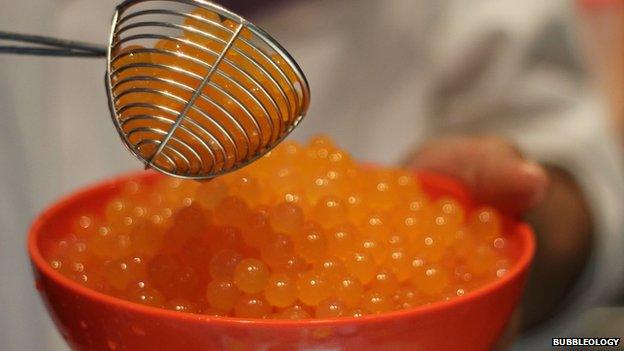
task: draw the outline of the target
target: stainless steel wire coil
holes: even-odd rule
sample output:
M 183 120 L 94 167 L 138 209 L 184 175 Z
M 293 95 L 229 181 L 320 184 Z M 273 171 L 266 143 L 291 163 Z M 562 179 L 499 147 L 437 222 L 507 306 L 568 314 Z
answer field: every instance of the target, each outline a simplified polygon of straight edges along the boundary
M 309 86 L 302 71 L 286 50 L 264 31 L 238 15 L 216 4 L 203 0 L 127 0 L 117 5 L 113 18 L 108 47 L 35 35 L 29 35 L 0 31 L 0 54 L 82 57 L 107 57 L 105 81 L 111 116 L 115 126 L 127 148 L 148 167 L 171 176 L 194 179 L 207 179 L 241 168 L 270 151 L 297 126 L 306 113 L 310 100 Z M 1 39 L 26 45 L 2 45 Z
M 238 169 L 268 152 L 293 130 L 304 116 L 309 104 L 310 95 L 308 84 L 300 68 L 285 50 L 265 32 L 243 18 L 215 4 L 200 0 L 127 0 L 118 6 L 114 15 L 107 59 L 107 88 L 113 121 L 128 149 L 148 166 L 169 175 L 186 178 L 205 179 Z

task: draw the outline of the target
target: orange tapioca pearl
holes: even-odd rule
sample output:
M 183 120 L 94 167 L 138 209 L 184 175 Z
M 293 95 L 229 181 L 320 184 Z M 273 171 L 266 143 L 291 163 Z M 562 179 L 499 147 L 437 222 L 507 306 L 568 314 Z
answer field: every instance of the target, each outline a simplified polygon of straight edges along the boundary
M 362 307 L 364 308 L 372 313 L 379 313 L 388 312 L 393 310 L 394 306 L 391 296 L 382 293 L 375 290 L 370 290 L 365 292 L 362 298 Z
M 275 152 L 271 152 L 269 158 L 263 157 L 258 172 L 270 178 L 274 189 L 279 192 L 292 189 L 293 188 L 299 188 L 303 186 L 303 179 L 305 175 L 304 171 L 295 163 L 281 163 L 277 158 L 280 156 Z
M 385 260 L 388 249 L 384 242 L 382 238 L 369 234 L 363 234 L 356 242 L 356 249 L 360 252 L 366 253 L 370 254 L 376 264 L 381 264 Z
M 409 247 L 409 240 L 408 236 L 401 232 L 397 231 L 392 231 L 390 235 L 387 238 L 385 242 L 389 249 L 404 249 L 408 247 Z
M 329 299 L 321 302 L 315 309 L 315 318 L 333 318 L 342 317 L 347 311 L 347 307 L 343 301 L 336 299 Z
M 165 68 L 164 77 L 170 78 L 177 77 L 182 80 L 174 79 L 192 88 L 196 88 L 201 79 L 197 79 L 189 80 L 191 75 L 183 74 L 183 71 L 194 73 L 202 77 L 208 73 L 209 69 L 207 63 L 211 63 L 216 56 L 198 47 L 179 39 L 169 39 L 158 41 L 154 48 L 160 50 L 156 53 L 152 54 L 151 58 L 153 63 L 174 67 L 174 69 Z
M 470 216 L 468 226 L 475 237 L 482 238 L 486 240 L 494 238 L 500 234 L 501 228 L 501 222 L 500 217 L 497 211 L 490 207 L 481 207 L 474 210 Z
M 79 262 L 84 262 L 91 259 L 91 255 L 88 245 L 88 240 L 85 238 L 77 237 L 69 243 L 68 251 L 67 249 L 66 254 L 66 258 L 72 261 Z
M 203 93 L 209 100 L 202 99 L 197 101 L 197 106 L 222 125 L 225 130 L 229 132 L 238 149 L 238 156 L 237 160 L 241 160 L 249 155 L 254 155 L 258 150 L 260 143 L 260 136 L 263 132 L 261 125 L 255 123 L 255 119 L 240 101 L 237 96 L 240 89 L 224 76 L 217 74 L 210 81 L 223 89 L 219 90 L 210 84 L 206 87 Z
M 304 156 L 304 151 L 300 143 L 296 141 L 292 140 L 285 140 L 277 146 L 273 151 L 274 157 L 278 159 L 280 163 L 290 165 L 295 165 L 300 164 L 302 159 Z
M 260 250 L 261 257 L 263 261 L 267 263 L 272 269 L 276 269 L 276 268 L 284 263 L 284 261 L 288 259 L 294 255 L 294 245 L 292 239 L 288 236 L 281 234 L 275 234 L 271 239 L 269 243 L 263 246 Z
M 228 249 L 240 252 L 242 254 L 244 254 L 247 248 L 243 244 L 241 230 L 238 228 L 230 226 L 215 226 L 209 228 L 204 238 L 209 244 L 213 253 L 216 253 L 222 250 Z
M 174 256 L 159 254 L 150 260 L 147 265 L 147 277 L 152 284 L 154 288 L 161 290 L 169 288 L 176 274 L 180 271 L 181 267 L 180 263 Z
M 269 243 L 272 235 L 269 220 L 268 209 L 266 210 L 256 211 L 251 215 L 247 224 L 241 229 L 242 237 L 245 243 L 251 247 L 260 248 Z
M 88 245 L 87 239 L 81 236 L 80 237 L 70 233 L 67 237 L 57 243 L 52 248 L 50 255 L 59 260 L 65 259 L 71 261 L 84 261 L 90 258 L 91 253 L 87 251 Z
M 173 279 L 167 287 L 163 291 L 166 296 L 170 298 L 177 297 L 193 300 L 197 299 L 204 293 L 201 288 L 199 278 L 197 274 L 193 268 L 186 266 L 182 266 L 179 270 L 175 272 Z
M 376 266 L 374 259 L 369 253 L 361 252 L 355 252 L 350 255 L 346 257 L 344 262 L 348 272 L 353 275 L 359 279 L 361 283 L 366 284 L 370 282 L 374 277 Z
M 397 170 L 395 176 L 395 183 L 397 191 L 399 194 L 400 198 L 408 200 L 421 197 L 423 196 L 420 182 L 412 172 L 400 170 Z
M 140 197 L 142 193 L 146 190 L 146 185 L 137 180 L 133 179 L 125 182 L 120 186 L 120 192 L 119 196 L 130 201 L 138 196 Z
M 468 268 L 466 264 L 458 264 L 453 268 L 452 275 L 452 283 L 457 286 L 461 286 L 465 288 L 465 289 L 473 285 L 475 278 Z
M 282 70 L 289 79 L 293 82 L 297 80 L 297 78 L 296 73 L 292 70 L 290 66 L 282 56 L 278 54 L 272 54 L 270 56 L 273 62 L 275 62 Z
M 381 269 L 376 272 L 372 281 L 370 284 L 371 289 L 372 289 L 383 294 L 391 294 L 395 292 L 399 288 L 400 284 L 397 278 L 390 270 L 386 269 Z
M 407 250 L 403 249 L 391 249 L 388 253 L 386 259 L 384 263 L 388 268 L 397 278 L 400 282 L 404 282 L 408 280 L 411 276 L 412 264 L 412 260 L 411 260 Z
M 349 191 L 345 197 L 345 204 L 349 218 L 353 221 L 358 222 L 363 221 L 369 210 L 368 206 L 366 205 L 365 200 L 363 194 L 357 191 Z
M 338 280 L 337 289 L 335 292 L 337 297 L 342 301 L 349 307 L 353 307 L 357 306 L 360 301 L 363 292 L 363 288 L 362 284 L 359 279 L 352 275 L 345 275 Z
M 140 220 L 131 213 L 125 216 L 118 221 L 109 222 L 108 227 L 113 233 L 117 235 L 121 234 L 128 235 L 134 231 L 137 226 L 145 221 Z
M 293 187 L 294 188 L 287 189 L 280 192 L 276 192 L 276 198 L 281 201 L 299 206 L 303 211 L 309 211 L 310 207 L 305 195 L 301 188 Z
M 292 277 L 284 273 L 274 273 L 269 278 L 268 283 L 264 291 L 264 295 L 267 301 L 272 305 L 278 307 L 287 307 L 292 305 L 297 299 L 298 294 L 296 282 Z
M 155 190 L 164 196 L 165 203 L 169 204 L 174 207 L 188 206 L 193 202 L 193 198 L 197 189 L 199 186 L 199 182 L 169 177 L 165 177 L 155 185 Z
M 51 265 L 53 269 L 58 270 L 62 270 L 64 263 L 67 259 L 66 255 L 71 243 L 71 239 L 62 239 L 52 247 L 46 258 Z
M 472 234 L 470 230 L 466 228 L 463 228 L 456 231 L 454 235 L 453 245 L 452 245 L 451 249 L 453 253 L 458 259 L 462 259 L 464 260 L 469 258 L 475 250 L 477 243 Z
M 274 54 L 269 57 L 277 66 L 277 68 L 272 65 L 267 65 L 272 75 L 280 78 L 279 80 L 279 84 L 286 96 L 286 101 L 284 103 L 289 102 L 292 106 L 296 106 L 295 100 L 297 96 L 302 94 L 302 88 L 299 79 L 288 63 L 278 54 Z
M 283 202 L 295 205 L 299 207 L 303 211 L 309 211 L 310 207 L 305 194 L 302 188 L 295 185 L 287 188 L 285 187 L 275 192 L 275 197 L 278 202 Z
M 295 320 L 311 318 L 311 314 L 308 311 L 304 306 L 295 304 L 295 305 L 285 309 L 279 313 L 280 318 L 284 319 L 288 319 Z
M 447 226 L 453 229 L 459 228 L 464 222 L 464 212 L 462 207 L 460 203 L 456 200 L 452 198 L 447 197 L 440 199 L 433 204 L 433 211 L 437 217 L 444 218 Z
M 270 304 L 262 295 L 256 294 L 255 295 L 245 294 L 238 300 L 234 308 L 234 316 L 241 318 L 262 318 L 270 313 L 271 313 L 272 309 Z
M 314 222 L 307 222 L 299 229 L 294 238 L 295 251 L 305 260 L 309 263 L 319 262 L 325 255 L 327 251 L 327 241 L 325 232 L 321 226 Z
M 365 316 L 371 314 L 371 312 L 364 308 L 354 308 L 350 310 L 345 314 L 354 318 L 360 318 Z
M 158 67 L 153 69 L 156 80 L 152 80 L 147 83 L 148 87 L 153 90 L 151 92 L 150 102 L 170 109 L 176 111 L 168 113 L 176 116 L 181 112 L 185 102 L 189 100 L 193 93 L 193 91 L 200 83 L 203 76 L 206 72 L 205 68 L 195 63 L 189 62 L 187 58 L 179 57 L 174 55 L 159 54 L 154 56 L 153 61 Z M 168 112 L 159 112 L 162 114 Z
M 480 276 L 485 275 L 489 272 L 495 271 L 495 264 L 497 260 L 497 256 L 493 249 L 487 245 L 481 244 L 477 244 L 471 255 L 467 257 L 466 262 L 469 269 L 472 274 L 476 276 Z
M 348 273 L 345 267 L 343 262 L 338 258 L 334 257 L 325 257 L 319 261 L 314 264 L 314 268 L 324 276 L 329 282 L 333 284 L 338 281 Z
M 236 158 L 235 147 L 230 140 L 226 138 L 224 133 L 216 127 L 216 123 L 211 122 L 194 109 L 190 109 L 188 113 L 189 118 L 185 119 L 182 124 L 188 131 L 194 135 L 192 139 L 189 135 L 185 140 L 192 147 L 196 149 L 204 161 L 204 170 L 212 172 L 216 172 L 220 171 L 226 166 L 230 167 Z M 228 131 L 230 127 L 223 127 Z M 176 133 L 183 133 L 179 129 Z M 211 111 L 207 111 L 208 117 Z M 199 104 L 194 107 L 198 108 Z
M 169 299 L 165 304 L 165 308 L 171 310 L 178 312 L 193 313 L 199 313 L 199 307 L 194 303 L 186 299 L 180 298 Z
M 189 205 L 181 208 L 173 214 L 173 226 L 178 230 L 183 230 L 189 236 L 196 236 L 203 233 L 207 228 L 207 227 L 212 221 L 212 213 L 204 208 L 198 203 L 193 202 Z
M 91 235 L 96 232 L 101 225 L 101 220 L 93 215 L 82 215 L 72 222 L 71 227 L 71 232 L 78 237 L 88 238 Z
M 389 236 L 391 232 L 391 227 L 388 214 L 380 211 L 375 210 L 370 212 L 360 221 L 358 230 L 359 229 L 362 234 L 366 236 L 371 236 L 377 238 L 382 241 L 386 241 Z
M 88 288 L 106 293 L 113 293 L 110 288 L 107 284 L 100 269 L 92 262 L 90 262 L 86 269 L 79 274 L 77 280 L 75 276 L 73 279 L 84 286 L 88 287 Z
M 313 210 L 313 217 L 318 221 L 325 227 L 331 227 L 336 225 L 344 221 L 346 217 L 347 211 L 346 207 L 343 200 L 335 196 L 325 196 L 319 200 Z
M 147 109 L 138 109 L 132 108 L 122 113 L 122 119 L 131 118 L 142 118 L 132 120 L 126 123 L 121 127 L 125 135 L 128 135 L 128 141 L 142 158 L 148 160 L 153 156 L 157 149 L 157 145 L 153 144 L 139 144 L 143 141 L 148 140 L 160 140 L 161 136 L 157 131 L 166 131 L 170 128 L 167 124 L 159 121 L 153 120 L 151 116 L 154 114 L 154 110 L 144 111 Z M 139 129 L 144 127 L 144 130 Z
M 120 221 L 125 217 L 131 215 L 132 206 L 130 202 L 123 198 L 119 198 L 111 200 L 107 203 L 104 212 L 105 219 L 109 222 L 116 222 Z
M 304 218 L 302 209 L 296 204 L 286 202 L 282 202 L 272 208 L 269 213 L 269 217 L 271 228 L 276 232 L 283 233 L 289 235 L 294 235 L 294 233 L 300 229 L 303 224 Z
M 327 169 L 341 174 L 346 177 L 350 177 L 354 176 L 353 172 L 357 172 L 358 166 L 348 153 L 342 150 L 334 149 L 328 154 L 327 159 Z
M 232 310 L 242 294 L 240 290 L 236 286 L 232 280 L 213 280 L 207 285 L 206 294 L 206 300 L 211 307 L 224 312 L 228 312 Z
M 297 279 L 298 297 L 303 303 L 309 306 L 317 306 L 322 301 L 328 298 L 331 292 L 329 283 L 319 272 L 312 270 L 303 274 Z
M 450 274 L 440 266 L 430 265 L 424 265 L 414 270 L 412 274 L 412 285 L 424 294 L 432 296 L 440 294 L 448 287 L 450 280 Z
M 103 226 L 98 228 L 96 232 L 89 238 L 88 245 L 91 251 L 98 257 L 108 259 L 113 259 L 129 255 L 132 249 L 130 239 L 128 234 L 122 233 L 118 234 L 113 232 L 110 227 Z
M 419 295 L 419 292 L 415 289 L 411 287 L 400 287 L 392 296 L 393 300 L 398 308 L 403 309 L 407 309 L 415 307 L 421 304 L 422 302 Z
M 210 243 L 202 237 L 198 237 L 190 239 L 186 242 L 174 252 L 175 256 L 179 259 L 180 263 L 186 267 L 189 267 L 193 269 L 201 279 L 207 278 L 209 275 L 209 266 L 207 263 L 207 258 L 211 256 L 212 250 Z
M 149 68 L 145 67 L 127 67 L 133 64 L 150 63 L 151 55 L 147 52 L 140 52 L 144 47 L 140 45 L 130 45 L 123 48 L 116 53 L 113 54 L 114 58 L 111 64 L 114 73 L 112 77 L 113 83 L 132 76 L 143 75 L 150 72 Z
M 270 94 L 263 83 L 247 73 L 244 67 L 247 61 L 241 54 L 237 53 L 231 49 L 220 66 L 223 73 L 222 79 L 220 83 L 227 87 L 230 94 L 234 96 L 240 103 L 244 105 L 260 124 L 263 135 L 262 139 L 263 145 L 276 138 L 282 130 L 284 123 L 280 121 L 279 116 L 280 115 L 279 106 L 266 94 Z M 272 133 L 272 139 L 270 139 Z
M 145 207 L 150 215 L 150 219 L 155 224 L 166 224 L 163 222 L 159 222 L 158 219 L 151 218 L 152 216 L 156 215 L 160 216 L 164 222 L 167 218 L 162 214 L 163 209 L 167 207 L 164 196 L 159 193 L 150 191 L 146 196 L 143 206 Z
M 394 180 L 394 172 L 378 170 L 370 170 L 365 173 L 365 177 L 363 180 L 363 190 L 367 193 L 367 198 L 370 202 L 370 206 L 382 209 L 388 209 L 396 206 L 400 198 L 400 195 L 397 189 L 397 186 Z
M 194 198 L 197 202 L 201 204 L 206 209 L 214 210 L 219 204 L 223 200 L 229 195 L 229 188 L 225 181 L 221 179 L 217 178 L 209 181 L 205 181 L 200 184 L 197 188 Z
M 163 294 L 158 290 L 154 288 L 149 286 L 145 281 L 140 280 L 135 283 L 130 285 L 124 295 L 124 297 L 130 301 L 150 306 L 157 307 L 164 307 L 165 302 L 165 298 Z
M 261 292 L 265 287 L 267 285 L 270 272 L 265 263 L 256 259 L 248 258 L 239 262 L 234 271 L 233 279 L 238 288 L 243 292 L 252 294 Z
M 497 278 L 501 278 L 503 276 L 507 274 L 511 266 L 511 262 L 508 258 L 504 258 L 498 257 L 498 258 L 494 266 L 495 268 L 495 275 Z
M 246 172 L 244 171 L 238 171 L 232 174 L 228 178 L 229 183 L 232 195 L 234 196 L 238 196 L 245 199 L 251 206 L 256 206 L 272 202 L 273 198 L 272 193 L 270 189 L 270 185 L 263 179 Z
M 452 245 L 455 239 L 455 235 L 459 227 L 453 224 L 450 219 L 442 215 L 435 215 L 434 217 L 429 219 L 426 224 L 425 229 L 425 236 L 433 238 L 439 242 L 443 245 Z
M 335 195 L 342 198 L 346 198 L 351 192 L 354 187 L 353 184 L 356 177 L 353 173 L 357 172 L 356 168 L 344 170 L 334 169 L 332 164 L 327 166 L 325 175 L 328 180 L 328 187 L 324 189 L 330 195 Z
M 307 270 L 309 269 L 309 265 L 304 259 L 299 256 L 295 254 L 291 254 L 283 257 L 278 262 L 274 262 L 274 266 L 270 266 L 273 272 L 281 272 L 293 277 L 297 277 Z
M 329 138 L 325 136 L 319 135 L 311 139 L 306 146 L 306 155 L 309 161 L 311 161 L 318 165 L 318 166 L 325 165 L 330 152 L 336 149 L 335 145 Z
M 136 280 L 145 274 L 146 264 L 141 256 L 135 256 L 133 257 L 123 258 L 105 262 L 104 267 L 104 276 L 108 284 L 115 289 L 121 291 L 125 290 L 128 285 L 131 282 Z
M 321 169 L 313 173 L 304 186 L 305 193 L 307 198 L 313 206 L 326 196 L 334 196 L 341 193 L 344 188 L 347 185 L 336 171 L 328 171 Z
M 251 211 L 247 202 L 239 197 L 229 196 L 222 200 L 215 210 L 215 220 L 218 224 L 225 225 L 231 225 L 238 226 L 249 218 Z
M 390 220 L 391 225 L 398 231 L 406 234 L 412 240 L 416 239 L 423 234 L 426 220 L 431 216 L 428 205 L 428 201 L 423 197 L 419 198 L 415 198 L 409 201 L 403 202 L 400 207 L 393 211 Z
M 79 258 L 74 259 L 69 257 L 68 254 L 71 249 L 69 241 L 63 240 L 55 249 L 55 251 L 50 254 L 48 260 L 53 269 L 58 271 L 69 278 L 86 286 L 89 278 L 87 270 L 87 266 L 90 265 L 90 261 L 89 257 Z
M 357 232 L 356 227 L 348 223 L 344 223 L 334 227 L 327 231 L 328 252 L 329 254 L 340 258 L 344 258 L 348 256 L 348 254 L 352 252 L 356 243 Z
M 218 14 L 205 9 L 198 9 L 192 12 L 193 17 L 189 17 L 184 21 L 184 25 L 191 28 L 184 30 L 184 37 L 193 42 L 214 51 L 218 53 L 222 51 L 224 46 L 223 42 L 228 40 L 231 35 L 221 27 L 221 20 Z
M 210 274 L 213 279 L 220 280 L 230 280 L 234 277 L 234 272 L 239 263 L 243 258 L 241 254 L 235 251 L 229 249 L 225 249 L 216 253 L 211 259 L 209 264 L 209 268 Z
M 446 251 L 446 249 L 442 235 L 431 232 L 426 232 L 421 236 L 412 242 L 411 252 L 412 251 L 419 255 L 424 257 L 430 261 L 437 261 L 441 259 Z
M 317 151 L 322 149 L 326 150 L 329 155 L 329 151 L 337 149 L 337 147 L 333 141 L 328 136 L 324 135 L 316 135 L 309 140 L 307 146 L 308 150 Z

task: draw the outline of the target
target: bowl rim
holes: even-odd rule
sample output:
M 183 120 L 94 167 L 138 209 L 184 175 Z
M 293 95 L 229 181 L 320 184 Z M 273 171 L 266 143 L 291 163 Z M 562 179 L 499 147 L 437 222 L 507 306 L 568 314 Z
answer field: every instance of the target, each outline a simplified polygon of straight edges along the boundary
M 492 293 L 517 280 L 527 271 L 535 252 L 535 240 L 533 231 L 527 223 L 514 220 L 512 231 L 519 236 L 520 253 L 516 262 L 503 277 L 456 298 L 431 303 L 408 309 L 368 315 L 360 317 L 345 317 L 321 319 L 312 318 L 297 320 L 273 319 L 257 319 L 213 316 L 180 312 L 144 305 L 119 298 L 85 287 L 55 271 L 44 258 L 38 247 L 38 242 L 45 222 L 73 202 L 77 201 L 104 187 L 110 187 L 134 179 L 142 179 L 157 176 L 156 171 L 135 171 L 114 176 L 94 183 L 61 197 L 39 214 L 32 223 L 28 231 L 27 250 L 34 268 L 54 283 L 75 294 L 115 308 L 160 318 L 183 320 L 187 322 L 214 324 L 225 326 L 286 327 L 298 328 L 303 327 L 325 327 L 350 326 L 362 324 L 379 323 L 452 308 L 456 305 L 479 299 Z M 433 178 L 456 191 L 467 192 L 457 181 L 447 176 L 425 172 L 414 172 L 418 176 Z

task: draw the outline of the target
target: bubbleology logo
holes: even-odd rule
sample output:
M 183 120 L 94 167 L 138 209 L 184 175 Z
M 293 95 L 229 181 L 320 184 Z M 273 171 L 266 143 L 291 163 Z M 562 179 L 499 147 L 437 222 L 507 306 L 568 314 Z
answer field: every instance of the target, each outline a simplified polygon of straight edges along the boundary
M 572 337 L 568 338 L 552 338 L 552 346 L 579 346 L 581 347 L 588 346 L 597 347 L 595 346 L 608 347 L 615 347 L 619 346 L 620 342 L 620 338 L 589 338 Z

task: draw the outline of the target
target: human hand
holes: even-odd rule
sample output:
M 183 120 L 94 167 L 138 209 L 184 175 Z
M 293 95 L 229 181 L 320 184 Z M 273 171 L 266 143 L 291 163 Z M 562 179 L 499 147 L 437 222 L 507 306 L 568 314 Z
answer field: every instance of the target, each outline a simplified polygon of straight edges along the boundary
M 548 174 L 542 166 L 525 159 L 513 145 L 504 139 L 490 136 L 474 137 L 453 136 L 435 139 L 427 143 L 419 150 L 410 155 L 405 162 L 407 167 L 415 169 L 427 170 L 448 175 L 457 179 L 466 185 L 478 202 L 487 203 L 513 215 L 520 215 L 535 207 L 543 201 L 547 193 L 549 182 Z

